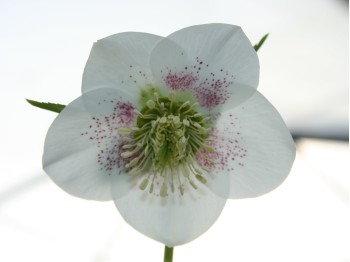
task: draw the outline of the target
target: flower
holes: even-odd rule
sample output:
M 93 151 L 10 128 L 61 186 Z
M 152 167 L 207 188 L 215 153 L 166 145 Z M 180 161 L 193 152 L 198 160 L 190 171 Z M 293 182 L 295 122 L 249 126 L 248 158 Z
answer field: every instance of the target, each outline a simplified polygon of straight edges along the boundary
M 295 156 L 295 146 L 288 130 L 280 116 L 271 104 L 256 90 L 259 76 L 259 62 L 255 51 L 240 27 L 223 24 L 208 24 L 189 27 L 176 32 L 165 38 L 149 34 L 132 32 L 116 34 L 98 41 L 93 46 L 83 74 L 82 96 L 72 102 L 60 113 L 51 126 L 46 137 L 43 159 L 44 169 L 56 184 L 68 193 L 81 198 L 104 201 L 112 200 L 125 220 L 136 229 L 146 235 L 171 247 L 189 242 L 205 232 L 219 216 L 228 198 L 242 198 L 255 197 L 268 192 L 277 187 L 288 175 Z

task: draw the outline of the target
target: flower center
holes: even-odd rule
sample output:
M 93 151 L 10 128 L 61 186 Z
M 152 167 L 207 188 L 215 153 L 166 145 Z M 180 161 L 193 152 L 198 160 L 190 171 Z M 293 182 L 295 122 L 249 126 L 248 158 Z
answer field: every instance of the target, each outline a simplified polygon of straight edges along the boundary
M 147 174 L 140 184 L 140 189 L 144 190 L 149 187 L 149 192 L 153 193 L 155 185 L 160 185 L 159 195 L 163 197 L 167 196 L 168 188 L 174 193 L 174 188 L 177 187 L 182 195 L 184 193 L 185 183 L 196 189 L 197 187 L 193 179 L 194 176 L 200 183 L 206 183 L 206 179 L 202 176 L 204 168 L 199 166 L 194 155 L 201 150 L 211 152 L 212 150 L 206 143 L 209 139 L 209 134 L 211 129 L 208 122 L 209 118 L 203 116 L 195 110 L 199 103 L 192 103 L 189 101 L 178 101 L 176 98 L 176 93 L 172 92 L 166 97 L 159 97 L 158 93 L 154 93 L 154 98 L 147 101 L 145 106 L 139 111 L 135 110 L 137 117 L 135 125 L 129 128 L 122 128 L 117 130 L 122 135 L 123 143 L 121 157 L 129 160 L 125 167 L 127 172 L 131 175 Z

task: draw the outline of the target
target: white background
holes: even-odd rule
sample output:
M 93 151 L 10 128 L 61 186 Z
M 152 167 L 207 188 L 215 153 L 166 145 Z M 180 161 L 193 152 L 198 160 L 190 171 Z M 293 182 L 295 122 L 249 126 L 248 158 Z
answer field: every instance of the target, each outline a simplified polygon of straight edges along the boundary
M 111 34 L 127 31 L 141 31 L 165 36 L 184 27 L 196 24 L 219 22 L 240 25 L 254 44 L 267 32 L 271 34 L 259 53 L 261 72 L 259 89 L 280 111 L 292 131 L 299 133 L 332 136 L 341 136 L 348 133 L 348 8 L 341 0 L 312 0 L 250 1 L 198 0 L 158 1 L 154 0 L 104 1 L 81 0 L 61 1 L 35 0 L 31 1 L 1 0 L 0 5 L 0 219 L 0 261 L 10 262 L 25 261 L 75 261 L 162 261 L 163 246 L 135 231 L 122 220 L 113 204 L 81 200 L 66 194 L 53 184 L 41 169 L 41 159 L 45 133 L 56 114 L 28 106 L 24 98 L 66 104 L 80 95 L 81 76 L 93 42 Z M 217 223 L 204 235 L 191 243 L 175 248 L 174 261 L 231 261 L 248 262 L 257 261 L 318 262 L 349 261 L 349 227 L 348 192 L 345 186 L 348 174 L 348 143 L 304 139 L 299 141 L 297 159 L 290 175 L 283 185 L 268 195 L 248 200 L 229 200 Z

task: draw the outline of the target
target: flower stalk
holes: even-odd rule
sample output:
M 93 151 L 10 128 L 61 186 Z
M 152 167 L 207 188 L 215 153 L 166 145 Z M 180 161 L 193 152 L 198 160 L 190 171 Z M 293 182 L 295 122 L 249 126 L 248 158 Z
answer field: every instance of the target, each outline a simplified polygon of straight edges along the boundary
M 165 246 L 164 253 L 164 262 L 172 262 L 173 260 L 173 247 L 169 247 Z

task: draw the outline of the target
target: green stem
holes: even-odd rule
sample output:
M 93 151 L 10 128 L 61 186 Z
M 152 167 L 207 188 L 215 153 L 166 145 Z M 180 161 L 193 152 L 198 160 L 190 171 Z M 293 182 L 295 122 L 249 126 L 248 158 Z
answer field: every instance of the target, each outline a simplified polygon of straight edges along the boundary
M 173 247 L 169 247 L 165 246 L 164 255 L 164 262 L 172 262 L 173 260 Z

